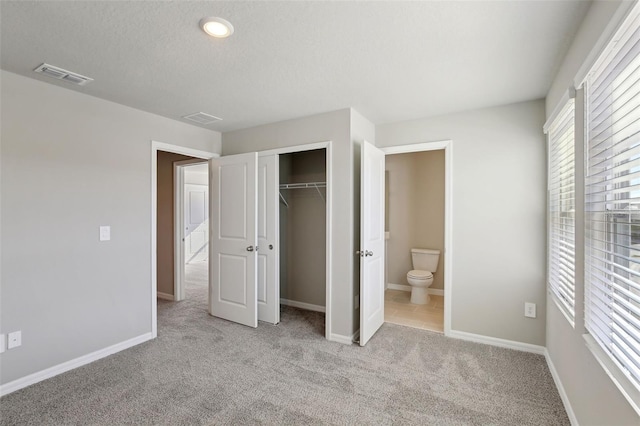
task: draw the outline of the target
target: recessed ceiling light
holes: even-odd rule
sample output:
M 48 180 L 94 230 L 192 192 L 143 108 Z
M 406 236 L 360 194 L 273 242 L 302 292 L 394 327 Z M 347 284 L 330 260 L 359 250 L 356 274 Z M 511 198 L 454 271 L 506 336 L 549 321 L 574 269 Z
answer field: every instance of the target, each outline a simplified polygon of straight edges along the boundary
M 214 37 L 220 38 L 224 38 L 230 36 L 234 31 L 232 24 L 224 19 L 216 17 L 208 17 L 200 20 L 199 24 L 203 31 L 210 35 Z

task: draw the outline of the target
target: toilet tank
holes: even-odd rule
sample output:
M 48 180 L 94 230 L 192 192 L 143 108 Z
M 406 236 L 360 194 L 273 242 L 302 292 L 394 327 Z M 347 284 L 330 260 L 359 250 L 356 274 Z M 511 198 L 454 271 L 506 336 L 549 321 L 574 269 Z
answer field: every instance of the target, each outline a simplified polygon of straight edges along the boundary
M 422 270 L 429 271 L 435 273 L 437 269 L 440 254 L 439 250 L 412 248 L 411 251 L 413 268 L 416 270 Z

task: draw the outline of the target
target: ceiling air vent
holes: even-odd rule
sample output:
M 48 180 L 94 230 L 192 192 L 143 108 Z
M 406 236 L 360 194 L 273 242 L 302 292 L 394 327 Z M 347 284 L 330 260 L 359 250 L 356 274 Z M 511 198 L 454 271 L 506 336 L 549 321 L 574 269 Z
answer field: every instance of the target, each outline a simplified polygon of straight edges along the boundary
M 221 118 L 210 115 L 202 112 L 197 112 L 199 113 L 195 113 L 183 116 L 184 119 L 203 125 L 206 125 L 218 121 L 222 120 Z
M 63 80 L 73 84 L 83 86 L 92 81 L 93 79 L 79 74 L 68 71 L 58 67 L 57 67 L 44 63 L 33 70 L 36 72 L 59 80 Z

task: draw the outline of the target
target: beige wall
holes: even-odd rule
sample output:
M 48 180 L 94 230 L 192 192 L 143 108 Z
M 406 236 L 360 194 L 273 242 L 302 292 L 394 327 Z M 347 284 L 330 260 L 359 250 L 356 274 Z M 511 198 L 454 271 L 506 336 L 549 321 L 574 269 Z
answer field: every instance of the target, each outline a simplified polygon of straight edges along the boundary
M 0 267 L 0 332 L 22 330 L 23 346 L 0 354 L 0 383 L 5 384 L 43 370 L 139 336 L 150 336 L 151 329 L 151 140 L 159 141 L 210 152 L 219 152 L 221 134 L 7 72 L 0 72 L 2 108 L 0 167 L 0 196 L 2 200 L 1 235 L 2 257 Z M 100 242 L 98 237 L 100 225 L 111 225 L 111 241 Z
M 386 155 L 387 187 L 387 211 L 389 239 L 387 243 L 387 251 L 388 283 L 407 285 L 406 274 L 412 268 L 410 248 L 425 248 L 436 249 L 444 253 L 445 158 L 444 150 Z M 444 256 L 441 256 L 431 289 L 444 289 Z
M 157 158 L 157 292 L 174 295 L 174 246 L 175 242 L 174 233 L 174 185 L 173 162 L 194 159 L 192 157 L 168 152 L 158 151 Z
M 550 295 L 548 299 L 546 335 L 549 360 L 554 366 L 569 402 L 569 409 L 574 413 L 577 423 L 581 425 L 640 425 L 640 418 L 604 370 L 586 345 L 583 335 L 585 333 L 583 316 L 584 278 L 584 235 L 578 231 L 576 239 L 576 327 L 572 327 L 555 304 Z M 604 31 L 609 27 L 614 28 L 618 20 L 614 18 L 616 14 L 628 10 L 631 2 L 605 1 L 597 1 L 592 4 L 556 76 L 546 99 L 546 112 L 548 117 L 562 98 L 563 93 L 573 84 L 574 77 L 588 57 Z M 576 143 L 575 150 L 576 160 L 584 157 L 583 107 L 583 92 L 579 90 L 576 97 Z M 576 206 L 584 204 L 583 166 L 582 161 L 576 161 Z M 584 229 L 584 213 L 582 209 L 576 209 L 576 229 Z
M 281 288 L 281 298 L 325 307 L 326 291 L 326 203 L 315 189 L 281 190 L 289 205 L 288 209 L 281 203 L 281 212 L 287 215 L 286 224 L 286 244 L 287 268 L 281 271 L 281 276 L 286 275 Z M 291 174 L 282 183 L 317 182 L 326 180 L 325 165 L 325 150 L 315 150 L 280 156 L 289 157 Z M 322 195 L 326 200 L 326 190 L 321 188 Z
M 540 314 L 534 319 L 524 317 L 524 302 L 534 302 L 541 313 L 546 309 L 545 268 L 546 239 L 545 235 L 546 209 L 545 140 L 541 129 L 544 122 L 544 102 L 539 100 L 424 119 L 376 126 L 377 146 L 382 147 L 433 141 L 452 140 L 452 277 L 452 295 L 451 326 L 453 330 L 537 345 L 545 346 L 545 316 Z

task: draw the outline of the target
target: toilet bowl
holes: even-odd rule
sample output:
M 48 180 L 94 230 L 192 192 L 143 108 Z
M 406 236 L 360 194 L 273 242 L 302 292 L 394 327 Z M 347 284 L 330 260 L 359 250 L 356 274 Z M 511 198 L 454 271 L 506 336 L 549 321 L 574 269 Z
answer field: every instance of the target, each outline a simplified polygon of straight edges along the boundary
M 411 287 L 411 297 L 410 302 L 413 304 L 427 304 L 429 301 L 428 289 L 433 282 L 433 276 L 430 271 L 418 270 L 412 270 L 407 273 L 407 281 Z
M 433 274 L 436 272 L 440 254 L 439 250 L 411 248 L 412 262 L 412 266 L 416 269 L 410 270 L 407 274 L 407 281 L 411 287 L 411 303 L 423 305 L 429 303 L 429 298 L 428 289 L 434 281 Z

